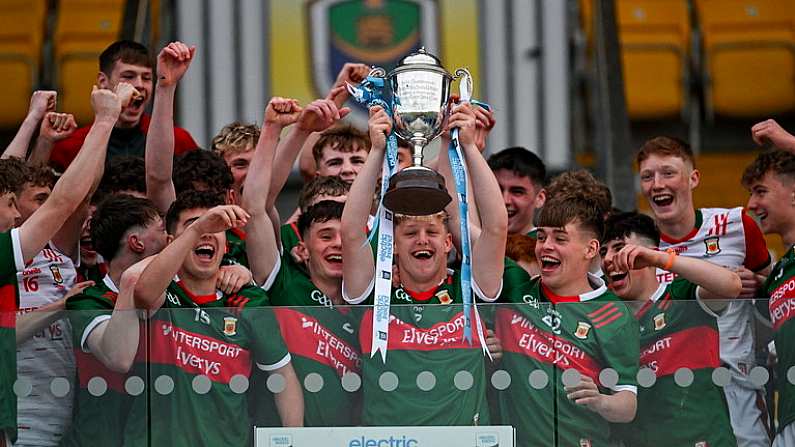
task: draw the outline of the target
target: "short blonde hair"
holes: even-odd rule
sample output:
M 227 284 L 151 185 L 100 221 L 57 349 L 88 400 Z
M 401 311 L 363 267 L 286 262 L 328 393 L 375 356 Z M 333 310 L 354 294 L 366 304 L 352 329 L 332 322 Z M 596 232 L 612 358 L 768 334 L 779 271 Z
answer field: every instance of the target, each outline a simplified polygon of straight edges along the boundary
M 415 216 L 395 213 L 394 216 L 394 222 L 395 226 L 410 220 L 428 222 L 438 219 L 440 219 L 443 225 L 449 230 L 448 226 L 449 222 L 449 214 L 444 210 L 437 213 L 426 215 Z
M 236 121 L 223 127 L 219 133 L 212 139 L 211 145 L 211 149 L 223 157 L 229 153 L 239 153 L 254 150 L 260 135 L 260 128 L 255 124 L 249 124 Z

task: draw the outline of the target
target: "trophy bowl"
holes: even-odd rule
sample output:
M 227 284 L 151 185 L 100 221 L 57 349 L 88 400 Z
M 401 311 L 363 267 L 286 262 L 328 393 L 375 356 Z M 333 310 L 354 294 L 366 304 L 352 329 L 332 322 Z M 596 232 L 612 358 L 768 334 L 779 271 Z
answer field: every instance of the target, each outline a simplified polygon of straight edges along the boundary
M 418 52 L 406 56 L 395 69 L 389 73 L 388 78 L 392 93 L 394 127 L 397 136 L 413 145 L 412 165 L 396 174 L 390 178 L 389 188 L 384 197 L 384 206 L 396 213 L 410 215 L 425 215 L 434 214 L 443 210 L 451 200 L 446 188 L 444 178 L 436 172 L 422 165 L 424 147 L 441 133 L 446 121 L 446 115 L 451 83 L 453 76 L 444 69 L 438 59 L 421 48 Z

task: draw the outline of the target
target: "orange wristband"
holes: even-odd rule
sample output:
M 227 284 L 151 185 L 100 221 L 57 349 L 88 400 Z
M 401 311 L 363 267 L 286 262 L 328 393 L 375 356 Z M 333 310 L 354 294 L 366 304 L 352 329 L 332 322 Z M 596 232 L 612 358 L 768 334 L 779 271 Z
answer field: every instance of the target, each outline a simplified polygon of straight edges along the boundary
M 675 259 L 678 254 L 677 253 L 674 249 L 670 248 L 665 251 L 669 254 L 669 255 L 667 260 L 665 264 L 662 268 L 664 268 L 662 269 L 668 271 L 672 268 Z

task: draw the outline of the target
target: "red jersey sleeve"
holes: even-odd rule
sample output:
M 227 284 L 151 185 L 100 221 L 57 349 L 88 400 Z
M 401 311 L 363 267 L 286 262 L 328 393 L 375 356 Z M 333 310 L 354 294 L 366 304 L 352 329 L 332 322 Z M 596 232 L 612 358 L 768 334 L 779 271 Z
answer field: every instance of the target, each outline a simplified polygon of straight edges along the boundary
M 745 237 L 745 247 L 746 251 L 745 256 L 744 266 L 752 271 L 757 272 L 769 266 L 771 260 L 764 237 L 756 222 L 743 211 L 742 220 Z
M 182 128 L 176 127 L 174 129 L 174 154 L 179 155 L 194 150 L 198 148 L 198 146 L 188 131 Z
M 67 138 L 56 143 L 52 150 L 49 162 L 58 172 L 64 172 L 65 170 L 74 159 L 82 146 L 91 126 L 85 126 L 78 129 L 71 135 Z

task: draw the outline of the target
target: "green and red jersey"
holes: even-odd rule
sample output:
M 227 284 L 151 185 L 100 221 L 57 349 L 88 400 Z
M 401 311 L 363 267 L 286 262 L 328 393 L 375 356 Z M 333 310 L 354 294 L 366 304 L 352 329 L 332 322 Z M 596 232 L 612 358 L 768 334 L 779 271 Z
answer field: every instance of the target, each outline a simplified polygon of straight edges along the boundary
M 674 447 L 690 447 L 700 445 L 715 447 L 737 446 L 730 422 L 728 409 L 722 389 L 714 384 L 712 377 L 713 370 L 720 366 L 719 335 L 716 314 L 702 303 L 697 295 L 697 285 L 678 277 L 672 283 L 660 285 L 654 294 L 634 314 L 640 325 L 641 365 L 655 372 L 656 382 L 649 388 L 640 388 L 638 396 L 638 408 L 635 420 L 628 424 L 613 424 L 620 438 L 628 445 L 640 447 L 658 445 L 663 438 L 666 445 Z M 688 386 L 679 386 L 674 379 L 674 374 L 682 368 L 686 368 L 693 372 L 693 382 Z
M 357 416 L 354 412 L 358 395 L 344 390 L 341 385 L 341 377 L 347 373 L 360 374 L 361 361 L 358 347 L 354 321 L 349 314 L 349 308 L 334 306 L 330 298 L 317 289 L 302 269 L 286 259 L 290 257 L 289 253 L 282 257 L 274 272 L 264 286 L 274 306 L 280 306 L 273 310 L 292 358 L 293 365 L 301 383 L 308 374 L 315 373 L 322 377 L 324 385 L 321 391 L 315 392 L 304 391 L 304 426 L 349 426 L 354 424 Z
M 570 370 L 593 379 L 603 393 L 609 394 L 621 391 L 637 392 L 636 379 L 640 354 L 638 324 L 623 303 L 604 286 L 599 278 L 590 277 L 595 289 L 579 296 L 567 297 L 557 296 L 544 286 L 538 277 L 530 279 L 510 261 L 506 271 L 501 301 L 508 303 L 498 307 L 495 318 L 496 334 L 501 341 L 504 351 L 501 365 L 511 376 L 511 385 L 499 394 L 500 410 L 504 422 L 517 428 L 517 446 L 597 446 L 608 445 L 610 437 L 610 424 L 597 413 L 568 399 L 563 384 L 563 373 Z M 610 386 L 600 383 L 600 372 L 609 367 L 617 374 L 617 381 Z
M 111 371 L 91 353 L 87 343 L 90 333 L 100 325 L 110 320 L 118 295 L 118 289 L 107 275 L 103 279 L 82 293 L 69 298 L 66 303 L 69 318 L 73 328 L 72 334 L 77 369 L 78 389 L 76 395 L 72 425 L 61 445 L 68 446 L 100 445 L 105 446 L 122 446 L 123 435 L 129 412 L 134 398 L 125 391 L 125 383 L 130 375 Z M 95 377 L 103 379 L 107 385 L 107 391 L 99 396 L 92 395 L 88 389 L 88 382 Z M 144 420 L 137 421 L 139 430 L 149 430 Z M 139 350 L 137 356 L 143 361 L 145 353 Z M 139 339 L 139 349 L 145 345 L 145 341 Z M 146 335 L 142 327 L 141 336 Z
M 779 430 L 783 430 L 786 426 L 795 421 L 795 386 L 789 379 L 789 371 L 795 364 L 795 247 L 790 247 L 785 256 L 775 265 L 763 286 L 763 291 L 769 298 L 769 311 L 774 332 L 774 339 L 777 357 L 776 373 L 779 395 L 777 412 L 779 421 Z
M 371 357 L 373 307 L 362 308 L 359 332 L 359 338 L 362 351 L 363 425 L 381 425 L 422 426 L 489 425 L 490 417 L 486 398 L 485 355 L 482 351 L 477 329 L 473 327 L 473 340 L 472 345 L 464 339 L 464 319 L 460 282 L 460 271 L 450 270 L 446 279 L 433 290 L 415 293 L 402 287 L 392 288 L 387 361 L 383 363 L 380 354 Z M 418 383 L 418 374 L 430 371 L 435 377 L 435 386 L 425 392 Z M 387 391 L 381 387 L 382 377 L 386 372 L 397 375 L 398 384 L 396 389 Z M 459 380 L 459 389 L 454 379 L 457 374 L 465 380 Z M 370 293 L 366 302 L 372 304 L 374 295 Z M 471 320 L 474 326 L 476 321 L 474 315 Z
M 234 228 L 225 232 L 227 241 L 226 248 L 226 252 L 224 255 L 223 265 L 236 264 L 242 265 L 248 268 L 248 261 L 246 247 L 246 233 L 240 229 Z
M 184 287 L 183 283 L 171 281 L 163 305 L 149 320 L 148 362 L 137 362 L 133 371 L 149 379 L 149 403 L 139 400 L 134 402 L 125 432 L 125 445 L 147 445 L 147 433 L 140 430 L 140 421 L 151 420 L 148 445 L 194 446 L 249 445 L 253 431 L 248 416 L 248 393 L 252 367 L 271 372 L 289 364 L 290 356 L 279 332 L 279 328 L 264 290 L 248 285 L 236 293 L 228 295 L 219 291 L 209 296 L 196 296 Z M 206 390 L 201 383 L 209 379 L 210 387 Z
M 17 398 L 13 390 L 13 386 L 16 379 L 16 311 L 18 307 L 19 297 L 17 273 L 25 268 L 17 229 L 13 229 L 7 232 L 0 233 L 0 438 L 4 431 L 12 442 L 16 441 L 17 433 Z

